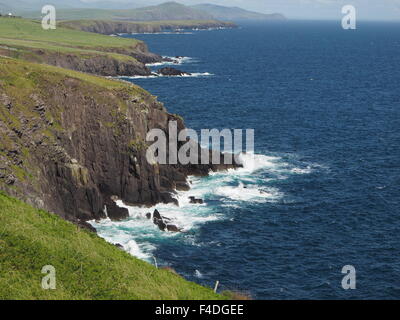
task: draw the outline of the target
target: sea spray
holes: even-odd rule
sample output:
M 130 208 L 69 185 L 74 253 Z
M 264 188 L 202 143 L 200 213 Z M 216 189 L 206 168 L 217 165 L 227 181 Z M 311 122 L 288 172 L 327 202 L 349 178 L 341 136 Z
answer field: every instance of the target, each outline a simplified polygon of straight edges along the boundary
M 99 235 L 114 244 L 121 244 L 125 250 L 134 256 L 152 263 L 159 244 L 166 241 L 180 242 L 184 245 L 197 246 L 202 245 L 197 240 L 196 231 L 208 223 L 214 223 L 218 221 L 230 220 L 231 218 L 224 208 L 240 208 L 243 202 L 259 203 L 280 201 L 286 194 L 274 187 L 265 185 L 277 179 L 287 178 L 291 175 L 305 174 L 310 173 L 311 167 L 302 168 L 287 162 L 278 156 L 258 154 L 241 154 L 239 158 L 243 164 L 242 168 L 221 172 L 210 172 L 209 177 L 188 177 L 191 187 L 190 191 L 179 191 L 175 194 L 179 202 L 179 207 L 173 204 L 159 204 L 150 208 L 129 206 L 118 200 L 117 205 L 128 209 L 130 218 L 124 221 L 115 222 L 108 219 L 90 222 L 98 231 Z M 183 229 L 183 233 L 162 232 L 145 214 L 152 213 L 156 209 L 164 216 L 170 218 L 172 223 Z M 190 203 L 190 197 L 204 200 L 204 204 L 194 204 Z M 269 175 L 269 179 L 264 178 L 265 173 Z M 160 261 L 161 264 L 167 264 L 167 261 Z

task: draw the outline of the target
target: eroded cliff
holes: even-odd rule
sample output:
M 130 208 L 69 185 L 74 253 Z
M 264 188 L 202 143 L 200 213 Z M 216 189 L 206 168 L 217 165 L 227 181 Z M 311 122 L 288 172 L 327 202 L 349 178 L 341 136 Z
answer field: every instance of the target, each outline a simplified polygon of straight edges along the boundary
M 160 202 L 175 202 L 171 193 L 176 189 L 187 189 L 186 176 L 191 174 L 206 175 L 210 169 L 223 169 L 230 166 L 206 166 L 153 165 L 148 163 L 145 156 L 148 145 L 145 141 L 146 133 L 153 128 L 159 128 L 167 133 L 168 123 L 171 119 L 177 121 L 179 129 L 184 129 L 184 124 L 180 117 L 169 114 L 161 103 L 143 89 L 130 84 L 54 67 L 29 63 L 0 56 L 0 188 L 9 194 L 24 200 L 36 207 L 57 213 L 68 220 L 76 222 L 105 217 L 105 205 L 113 205 L 112 198 L 117 197 L 130 204 L 150 205 Z

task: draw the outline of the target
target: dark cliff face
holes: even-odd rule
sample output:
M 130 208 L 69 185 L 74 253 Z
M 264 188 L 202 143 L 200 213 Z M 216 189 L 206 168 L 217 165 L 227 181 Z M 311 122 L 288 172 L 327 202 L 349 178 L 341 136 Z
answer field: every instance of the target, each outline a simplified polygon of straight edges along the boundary
M 183 122 L 177 117 L 169 114 L 155 98 L 140 88 L 132 85 L 81 74 L 54 68 L 25 63 L 10 59 L 0 58 L 0 137 L 0 188 L 12 195 L 27 201 L 35 206 L 54 212 L 71 221 L 95 219 L 105 217 L 104 208 L 113 196 L 131 204 L 150 205 L 161 202 L 169 203 L 174 201 L 170 193 L 177 189 L 187 189 L 186 178 L 188 174 L 204 175 L 208 173 L 210 166 L 187 166 L 153 165 L 148 163 L 145 156 L 147 146 L 145 139 L 147 132 L 154 127 L 167 131 L 169 120 L 176 120 L 180 129 L 184 128 Z M 215 166 L 214 169 L 223 169 L 227 166 Z

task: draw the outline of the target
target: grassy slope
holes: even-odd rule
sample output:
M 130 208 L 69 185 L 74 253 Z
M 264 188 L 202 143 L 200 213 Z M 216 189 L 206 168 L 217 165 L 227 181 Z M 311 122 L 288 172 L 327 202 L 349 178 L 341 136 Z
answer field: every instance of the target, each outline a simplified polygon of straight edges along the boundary
M 145 90 L 135 85 L 125 82 L 108 79 L 104 77 L 92 75 L 71 70 L 55 67 L 54 66 L 37 64 L 0 56 L 0 86 L 5 88 L 10 87 L 15 88 L 15 92 L 20 92 L 22 96 L 25 90 L 35 90 L 35 79 L 40 74 L 45 78 L 62 79 L 66 77 L 75 78 L 102 88 L 107 90 L 118 89 L 125 89 L 131 91 L 142 92 L 146 92 Z M 33 93 L 29 91 L 27 94 Z
M 128 39 L 106 36 L 97 34 L 78 31 L 60 27 L 55 30 L 43 30 L 40 22 L 24 19 L 20 19 L 0 18 L 0 44 L 2 39 L 12 39 L 30 41 L 38 43 L 55 45 L 59 47 L 81 48 L 88 49 L 111 48 L 130 48 L 139 42 L 134 39 Z
M 136 63 L 136 59 L 132 57 L 107 51 L 118 50 L 122 48 L 131 51 L 135 49 L 131 49 L 140 42 L 136 40 L 112 37 L 60 27 L 55 30 L 43 30 L 40 22 L 24 19 L 0 18 L 0 49 L 12 48 L 20 50 L 20 56 L 34 49 L 40 49 L 55 53 L 73 54 L 82 57 L 104 56 L 115 59 L 122 62 L 129 62 Z M 14 53 L 12 56 L 17 57 Z
M 0 299 L 218 299 L 222 297 L 215 294 L 211 290 L 187 281 L 167 270 L 159 270 L 149 264 L 134 258 L 90 232 L 84 231 L 54 215 L 33 208 L 17 200 L 11 198 L 0 193 Z M 56 268 L 57 284 L 57 290 L 42 290 L 41 285 L 42 276 L 41 270 L 44 265 L 52 265 Z

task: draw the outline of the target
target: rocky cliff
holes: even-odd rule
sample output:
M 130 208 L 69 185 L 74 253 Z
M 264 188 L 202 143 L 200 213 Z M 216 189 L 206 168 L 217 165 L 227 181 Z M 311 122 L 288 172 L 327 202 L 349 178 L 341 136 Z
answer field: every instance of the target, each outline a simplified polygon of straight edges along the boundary
M 164 21 L 142 22 L 137 22 L 102 20 L 81 20 L 79 21 L 67 21 L 59 23 L 63 27 L 84 31 L 98 33 L 108 35 L 123 33 L 154 33 L 166 31 L 172 31 L 190 29 L 199 29 L 222 28 L 233 28 L 237 26 L 234 23 L 217 21 L 218 20 L 194 21 Z
M 27 60 L 31 62 L 42 63 L 82 72 L 105 76 L 136 76 L 134 75 L 146 76 L 151 75 L 151 70 L 144 65 L 148 63 L 162 62 L 162 56 L 151 53 L 147 50 L 147 46 L 143 43 L 139 43 L 135 48 L 102 48 L 101 51 L 80 49 L 76 49 L 68 51 L 37 48 L 26 47 L 17 45 L 9 46 L 0 46 L 0 55 Z
M 110 199 L 118 198 L 129 204 L 151 205 L 160 202 L 174 202 L 173 193 L 175 189 L 187 189 L 186 177 L 190 174 L 206 175 L 210 169 L 224 169 L 229 166 L 187 166 L 153 165 L 148 163 L 145 156 L 148 145 L 144 139 L 150 129 L 157 128 L 167 131 L 169 120 L 176 120 L 180 129 L 184 128 L 183 122 L 179 117 L 169 114 L 161 103 L 144 90 L 134 85 L 49 66 L 29 63 L 0 56 L 0 189 L 35 206 L 58 214 L 70 221 L 79 222 L 105 217 L 105 206 L 109 206 L 116 219 L 122 218 Z

